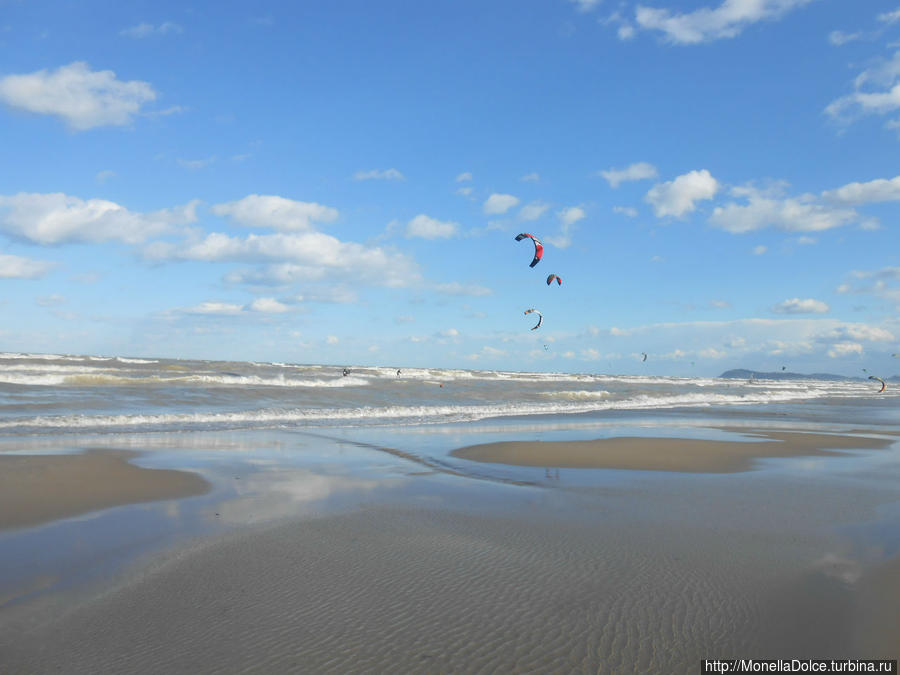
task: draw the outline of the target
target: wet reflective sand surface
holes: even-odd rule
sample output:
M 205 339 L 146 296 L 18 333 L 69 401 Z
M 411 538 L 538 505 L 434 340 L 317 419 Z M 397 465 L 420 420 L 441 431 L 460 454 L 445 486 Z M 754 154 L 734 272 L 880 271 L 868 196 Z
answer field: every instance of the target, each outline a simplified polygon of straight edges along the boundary
M 0 461 L 47 463 L 105 457 L 121 470 L 196 481 L 199 492 L 152 494 L 57 515 L 41 524 L 18 520 L 0 531 L 0 664 L 9 672 L 696 672 L 700 658 L 841 657 L 896 658 L 900 544 L 900 464 L 896 428 L 790 424 L 722 424 L 720 420 L 634 420 L 522 428 L 516 423 L 452 427 L 230 432 L 24 439 L 0 441 Z M 788 452 L 758 452 L 745 470 L 648 470 L 568 467 L 551 453 L 565 442 L 640 437 L 631 457 L 677 453 L 681 446 L 788 443 L 806 441 Z M 530 467 L 470 460 L 451 451 L 487 443 L 520 443 L 538 454 Z M 90 494 L 92 480 L 79 474 L 77 489 Z M 19 497 L 16 513 L 28 512 L 28 501 Z

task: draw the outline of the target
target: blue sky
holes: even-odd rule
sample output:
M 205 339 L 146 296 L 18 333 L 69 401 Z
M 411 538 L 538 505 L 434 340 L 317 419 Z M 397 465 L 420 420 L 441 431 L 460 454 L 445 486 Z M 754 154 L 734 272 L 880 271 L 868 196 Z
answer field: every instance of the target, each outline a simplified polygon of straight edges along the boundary
M 732 367 L 805 372 L 900 372 L 900 237 L 900 3 L 896 0 L 633 0 L 229 2 L 199 3 L 0 0 L 0 350 L 321 363 L 712 376 Z M 544 260 L 529 269 L 534 247 L 513 237 L 530 231 L 545 243 Z M 545 316 L 539 330 L 524 310 L 535 307 Z M 563 278 L 561 287 L 544 283 L 550 272 Z

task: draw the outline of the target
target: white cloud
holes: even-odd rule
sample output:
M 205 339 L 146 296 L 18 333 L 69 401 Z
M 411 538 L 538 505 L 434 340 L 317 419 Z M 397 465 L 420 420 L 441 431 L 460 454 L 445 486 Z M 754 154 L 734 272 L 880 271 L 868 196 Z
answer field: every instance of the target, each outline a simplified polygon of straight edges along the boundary
M 893 333 L 886 329 L 876 326 L 872 326 L 865 324 L 841 324 L 817 336 L 818 341 L 833 342 L 892 342 L 896 339 Z
M 258 298 L 251 302 L 249 308 L 255 312 L 276 314 L 274 313 L 284 313 L 290 311 L 290 307 L 279 301 L 273 298 L 265 297 Z
M 568 227 L 585 218 L 586 217 L 586 213 L 582 207 L 566 207 L 559 211 L 557 215 L 560 222 L 564 227 Z
M 888 60 L 883 60 L 860 73 L 854 81 L 854 92 L 839 98 L 829 104 L 825 109 L 826 113 L 837 121 L 846 123 L 861 115 L 872 114 L 888 114 L 900 108 L 900 49 Z
M 456 235 L 458 231 L 459 225 L 454 222 L 446 222 L 440 221 L 423 214 L 419 214 L 408 222 L 406 233 L 406 237 L 418 237 L 426 239 L 450 238 Z
M 436 336 L 443 338 L 455 338 L 459 336 L 459 331 L 454 328 L 450 328 L 439 332 Z
M 702 8 L 686 13 L 673 13 L 669 10 L 638 6 L 635 15 L 636 22 L 643 29 L 661 31 L 668 42 L 681 45 L 702 43 L 718 39 L 732 38 L 740 34 L 747 26 L 763 20 L 775 20 L 789 11 L 807 4 L 814 0 L 725 0 L 716 8 Z
M 771 226 L 785 231 L 802 232 L 820 231 L 834 228 L 859 220 L 859 214 L 853 209 L 823 203 L 816 196 L 807 194 L 792 198 L 784 198 L 772 191 L 760 190 L 753 187 L 732 188 L 732 195 L 746 198 L 746 204 L 731 203 L 715 208 L 709 220 L 712 225 L 733 233 L 743 233 L 761 229 Z
M 850 33 L 845 33 L 839 30 L 835 30 L 828 34 L 829 43 L 835 46 L 841 46 L 847 43 L 860 39 L 862 36 L 862 32 Z
M 540 175 L 536 172 L 532 172 L 523 176 L 520 180 L 524 182 L 540 182 Z
M 464 182 L 473 180 L 473 175 L 469 172 L 460 173 L 455 179 L 455 182 Z
M 357 171 L 354 175 L 354 179 L 359 181 L 370 180 L 396 180 L 401 181 L 405 180 L 405 176 L 398 170 L 393 168 L 382 170 Z
M 181 313 L 207 315 L 240 315 L 243 311 L 242 305 L 219 302 L 204 302 L 199 305 L 179 310 Z
M 900 311 L 900 287 L 895 283 L 900 280 L 900 267 L 886 267 L 872 271 L 853 271 L 853 276 L 859 279 L 871 280 L 864 285 L 858 286 L 853 286 L 849 284 L 841 284 L 836 291 L 843 294 L 871 294 L 877 297 L 885 299 L 896 304 Z
M 580 220 L 584 219 L 586 215 L 584 209 L 579 206 L 568 206 L 556 212 L 556 216 L 559 221 L 559 232 L 556 236 L 544 237 L 544 239 L 558 248 L 567 248 L 572 245 L 572 231 L 576 223 Z
M 516 197 L 510 194 L 492 193 L 483 205 L 483 209 L 486 214 L 502 214 L 519 204 L 520 200 Z
M 889 24 L 892 24 L 900 20 L 900 7 L 898 9 L 880 14 L 877 16 L 878 21 Z
M 519 220 L 524 221 L 534 221 L 543 216 L 550 207 L 550 204 L 535 201 L 523 206 L 520 210 L 518 216 Z
M 824 192 L 823 197 L 835 201 L 850 204 L 859 204 L 892 201 L 900 201 L 900 175 L 891 179 L 878 179 L 863 183 L 856 182 L 848 184 L 834 190 Z
M 753 255 L 762 255 L 768 251 L 767 246 L 763 245 L 756 245 L 752 250 Z
M 339 343 L 339 339 L 338 337 L 333 335 L 329 335 L 328 337 L 327 335 L 326 342 L 330 345 L 331 345 Z
M 773 312 L 783 314 L 827 313 L 830 309 L 828 305 L 821 301 L 813 299 L 807 299 L 793 298 L 784 301 L 776 305 L 772 309 Z
M 0 254 L 0 279 L 10 279 L 14 278 L 23 279 L 35 279 L 42 278 L 54 267 L 54 263 L 34 260 L 18 256 L 6 254 Z
M 560 223 L 560 233 L 555 236 L 545 237 L 546 241 L 560 248 L 566 248 L 571 245 L 572 241 L 571 233 L 575 224 L 586 217 L 586 213 L 582 207 L 566 207 L 557 212 L 557 217 Z
M 278 196 L 251 194 L 241 200 L 218 204 L 210 209 L 217 215 L 227 217 L 240 224 L 253 227 L 264 227 L 282 231 L 295 232 L 313 230 L 313 222 L 330 223 L 338 219 L 339 213 L 337 209 L 316 203 L 296 201 Z
M 467 197 L 471 195 L 473 191 L 473 188 L 467 186 L 465 187 L 460 187 L 456 192 L 461 195 Z
M 81 131 L 101 126 L 130 124 L 134 116 L 139 113 L 142 105 L 156 99 L 156 93 L 149 83 L 141 81 L 119 81 L 112 70 L 92 71 L 85 62 L 74 62 L 49 73 L 46 69 L 24 75 L 11 75 L 0 79 L 0 100 L 12 107 L 38 114 L 54 115 L 65 121 L 71 129 Z
M 708 170 L 695 170 L 677 177 L 674 181 L 665 182 L 656 185 L 645 195 L 645 200 L 653 206 L 657 217 L 673 216 L 679 218 L 695 210 L 697 201 L 712 199 L 720 188 L 719 183 L 711 175 Z
M 100 170 L 95 176 L 95 181 L 99 184 L 105 184 L 109 180 L 115 177 L 116 173 L 111 170 Z
M 635 218 L 639 215 L 638 210 L 632 207 L 615 206 L 611 209 L 616 213 L 620 213 L 630 218 Z
M 241 281 L 269 279 L 276 283 L 292 283 L 300 281 L 319 281 L 327 279 L 332 283 L 353 279 L 389 287 L 403 287 L 420 282 L 420 278 L 415 263 L 403 254 L 391 253 L 383 248 L 342 241 L 320 232 L 258 235 L 252 234 L 243 239 L 216 232 L 178 245 L 168 242 L 156 242 L 146 247 L 144 253 L 149 260 L 195 260 L 211 262 L 244 262 L 270 264 L 263 271 L 253 275 L 237 275 L 230 278 Z
M 853 355 L 862 355 L 863 351 L 863 346 L 858 343 L 839 343 L 834 345 L 827 351 L 827 355 L 832 358 L 842 358 Z
M 488 288 L 472 284 L 462 284 L 459 282 L 449 282 L 451 283 L 437 284 L 432 288 L 439 293 L 457 296 L 462 296 L 481 297 L 490 295 L 494 292 Z
M 623 23 L 618 27 L 617 31 L 617 35 L 621 41 L 627 41 L 633 38 L 636 34 L 636 30 L 633 25 L 627 23 Z
M 120 31 L 120 35 L 137 39 L 149 37 L 156 35 L 179 34 L 183 32 L 183 28 L 179 25 L 175 23 L 166 21 L 156 26 L 149 23 L 143 22 L 132 27 L 127 28 Z
M 698 356 L 705 359 L 719 359 L 724 358 L 729 355 L 727 352 L 717 349 L 713 347 L 709 347 L 699 351 Z
M 656 167 L 651 164 L 644 162 L 634 163 L 623 169 L 611 169 L 598 172 L 602 177 L 606 179 L 612 188 L 617 188 L 621 183 L 629 181 L 635 181 L 655 178 L 659 175 Z
M 119 241 L 129 243 L 140 243 L 153 236 L 172 231 L 177 226 L 196 222 L 196 202 L 177 207 L 144 214 L 132 212 L 116 203 L 99 199 L 84 200 L 60 193 L 43 194 L 37 193 L 20 193 L 12 196 L 0 196 L 0 231 L 41 244 L 56 244 L 68 242 L 90 242 Z

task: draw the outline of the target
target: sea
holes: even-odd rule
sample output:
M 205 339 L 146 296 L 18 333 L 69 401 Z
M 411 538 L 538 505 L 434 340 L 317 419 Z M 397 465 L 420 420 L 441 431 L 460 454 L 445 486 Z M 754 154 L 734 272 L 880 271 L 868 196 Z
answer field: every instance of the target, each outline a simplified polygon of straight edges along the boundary
M 0 435 L 117 434 L 187 431 L 401 427 L 528 419 L 535 423 L 566 420 L 602 419 L 632 414 L 691 414 L 699 411 L 717 416 L 790 416 L 827 423 L 843 418 L 856 423 L 897 424 L 900 387 L 891 384 L 879 394 L 880 383 L 864 380 L 784 380 L 649 376 L 582 373 L 410 368 L 200 360 L 0 352 Z

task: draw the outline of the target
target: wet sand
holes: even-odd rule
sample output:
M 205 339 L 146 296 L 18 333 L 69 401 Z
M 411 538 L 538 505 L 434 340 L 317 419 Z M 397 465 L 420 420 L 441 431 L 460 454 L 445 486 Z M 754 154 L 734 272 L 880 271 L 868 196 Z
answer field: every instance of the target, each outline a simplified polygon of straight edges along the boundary
M 97 450 L 73 455 L 0 455 L 0 530 L 30 526 L 120 505 L 200 495 L 210 490 L 209 483 L 196 474 L 180 471 L 141 468 L 128 462 L 139 453 L 124 451 Z
M 54 616 L 35 627 L 8 622 L 0 639 L 0 656 L 13 672 L 130 673 L 285 672 L 696 672 L 700 658 L 896 656 L 896 637 L 878 619 L 892 613 L 900 580 L 896 577 L 864 579 L 859 589 L 816 571 L 794 576 L 756 537 L 716 536 L 695 526 L 669 531 L 473 515 L 431 510 L 375 509 L 359 513 L 296 523 L 227 539 L 186 553 L 89 602 L 45 611 Z M 771 578 L 787 578 L 779 587 L 769 587 Z
M 731 473 L 751 470 L 756 459 L 777 457 L 826 456 L 842 450 L 877 449 L 889 447 L 894 441 L 866 437 L 802 432 L 760 431 L 724 429 L 744 434 L 753 440 L 743 441 L 719 441 L 698 439 L 631 437 L 608 438 L 584 441 L 509 441 L 468 446 L 452 451 L 451 456 L 478 462 L 540 467 L 621 469 L 699 473 Z
M 742 471 L 760 457 L 828 456 L 847 450 L 885 448 L 886 441 L 862 436 L 741 429 L 751 441 L 709 441 L 674 438 L 629 438 L 626 445 L 602 441 L 498 443 L 467 448 L 531 449 L 540 466 L 561 466 L 558 455 L 572 452 L 582 466 L 603 467 L 671 471 L 666 476 L 623 471 L 623 480 L 591 490 L 494 484 L 466 479 L 461 472 L 410 472 L 402 479 L 411 492 L 374 495 L 379 472 L 353 483 L 310 462 L 295 483 L 281 487 L 283 513 L 300 512 L 297 499 L 347 489 L 361 501 L 339 513 L 323 511 L 259 522 L 190 541 L 144 559 L 94 588 L 58 590 L 0 603 L 0 672 L 26 673 L 399 672 L 625 672 L 670 673 L 697 672 L 703 658 L 897 658 L 900 563 L 895 545 L 898 526 L 877 510 L 898 500 L 896 467 L 829 482 L 828 474 L 798 475 Z M 219 474 L 233 491 L 205 506 L 211 521 L 251 497 L 262 482 L 245 473 L 240 481 L 226 461 Z M 61 460 L 102 460 L 113 473 L 127 470 L 130 453 L 96 453 L 35 458 L 0 456 L 0 460 L 42 459 L 62 472 Z M 247 445 L 258 449 L 257 477 L 289 475 L 274 457 L 264 459 L 265 433 Z M 348 449 L 316 435 L 315 457 L 330 468 Z M 390 451 L 373 457 L 394 487 L 403 458 Z M 868 522 L 880 523 L 872 539 L 839 537 L 834 530 Z M 80 498 L 109 481 L 90 472 L 77 481 Z M 51 485 L 33 464 L 33 490 L 46 495 Z M 279 495 L 269 492 L 252 509 Z

